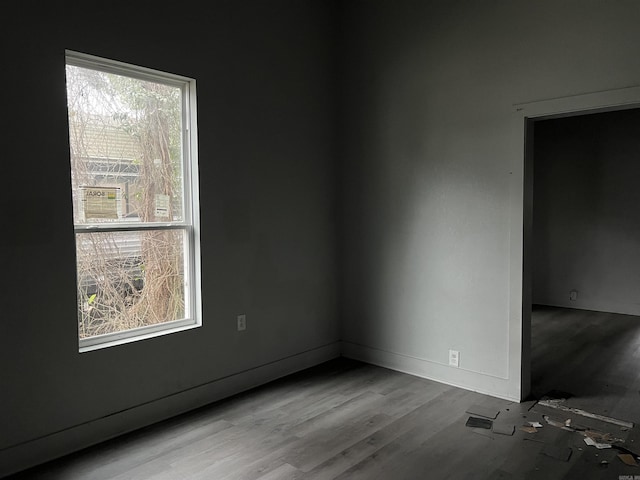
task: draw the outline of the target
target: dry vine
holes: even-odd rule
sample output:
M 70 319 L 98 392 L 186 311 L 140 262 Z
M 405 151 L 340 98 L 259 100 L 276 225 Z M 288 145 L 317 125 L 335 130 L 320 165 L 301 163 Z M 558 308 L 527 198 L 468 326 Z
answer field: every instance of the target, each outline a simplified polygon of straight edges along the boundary
M 73 67 L 67 70 L 72 178 L 74 197 L 75 224 L 102 223 L 113 221 L 80 218 L 80 186 L 109 186 L 122 188 L 123 217 L 117 220 L 142 224 L 179 218 L 182 213 L 182 200 L 180 146 L 180 98 L 176 88 Z M 184 259 L 184 232 L 180 229 L 141 229 L 128 231 L 80 232 L 76 233 L 79 319 L 80 338 L 121 331 L 183 318 L 185 314 Z M 169 198 L 167 215 L 157 219 L 156 203 L 159 195 Z

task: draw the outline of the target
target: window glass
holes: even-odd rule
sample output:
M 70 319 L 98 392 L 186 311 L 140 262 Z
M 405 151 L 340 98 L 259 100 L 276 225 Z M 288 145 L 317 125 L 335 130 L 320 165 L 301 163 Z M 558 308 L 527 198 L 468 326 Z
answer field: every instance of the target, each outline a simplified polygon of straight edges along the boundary
M 195 150 L 195 82 L 188 79 L 68 51 L 66 68 L 71 176 L 76 246 L 79 339 L 81 348 L 110 343 L 178 327 L 198 324 L 197 293 L 197 221 Z

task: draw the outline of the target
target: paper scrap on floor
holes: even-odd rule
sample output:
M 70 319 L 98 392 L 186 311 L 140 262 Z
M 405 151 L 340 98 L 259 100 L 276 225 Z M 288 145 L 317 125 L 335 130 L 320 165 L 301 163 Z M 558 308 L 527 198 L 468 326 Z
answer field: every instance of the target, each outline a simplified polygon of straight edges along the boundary
M 494 419 L 498 417 L 499 411 L 494 408 L 482 406 L 483 405 L 473 405 L 467 409 L 466 412 L 472 415 L 476 415 L 487 418 Z
M 524 425 L 520 427 L 520 430 L 529 433 L 537 433 L 538 430 L 536 428 L 529 425 Z
M 601 443 L 597 442 L 589 436 L 585 436 L 584 441 L 587 445 L 594 446 L 599 449 L 603 449 L 612 448 L 612 445 L 607 443 Z
M 638 466 L 638 464 L 632 454 L 618 454 L 618 458 L 626 464 L 632 466 Z
M 498 424 L 494 423 L 493 428 L 493 432 L 497 434 L 506 435 L 510 436 L 514 434 L 515 430 L 515 425 L 511 424 Z

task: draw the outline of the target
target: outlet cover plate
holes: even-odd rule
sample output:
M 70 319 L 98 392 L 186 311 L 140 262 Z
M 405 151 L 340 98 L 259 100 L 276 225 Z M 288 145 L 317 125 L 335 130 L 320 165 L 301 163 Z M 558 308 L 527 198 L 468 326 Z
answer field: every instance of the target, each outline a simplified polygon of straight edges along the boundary
M 449 365 L 455 367 L 459 367 L 459 351 L 455 350 L 449 350 Z

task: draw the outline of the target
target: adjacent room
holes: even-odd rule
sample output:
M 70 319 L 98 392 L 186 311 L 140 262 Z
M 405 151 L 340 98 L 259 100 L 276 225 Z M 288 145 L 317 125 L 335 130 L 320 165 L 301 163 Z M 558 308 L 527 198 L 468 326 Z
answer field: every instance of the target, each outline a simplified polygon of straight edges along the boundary
M 639 255 L 640 226 L 634 206 L 640 202 L 640 196 L 636 184 L 640 174 L 640 166 L 637 161 L 640 150 L 640 110 L 633 108 L 535 121 L 534 128 L 533 180 L 534 186 L 532 256 L 533 260 L 532 373 L 532 390 L 537 398 L 554 389 L 572 394 L 569 404 L 595 413 L 621 418 L 633 418 L 637 403 L 639 379 L 636 365 L 640 332 L 638 292 L 640 288 Z
M 66 479 L 310 479 L 521 478 L 592 478 L 633 474 L 639 421 L 636 336 L 639 242 L 636 153 L 640 94 L 640 5 L 635 1 L 417 0 L 224 0 L 167 6 L 134 0 L 91 5 L 73 0 L 64 4 L 16 1 L 5 7 L 1 43 L 4 57 L 2 133 L 5 140 L 0 201 L 5 214 L 0 257 L 0 477 Z M 556 418 L 536 402 L 549 389 L 573 394 L 569 405 L 601 416 Z

